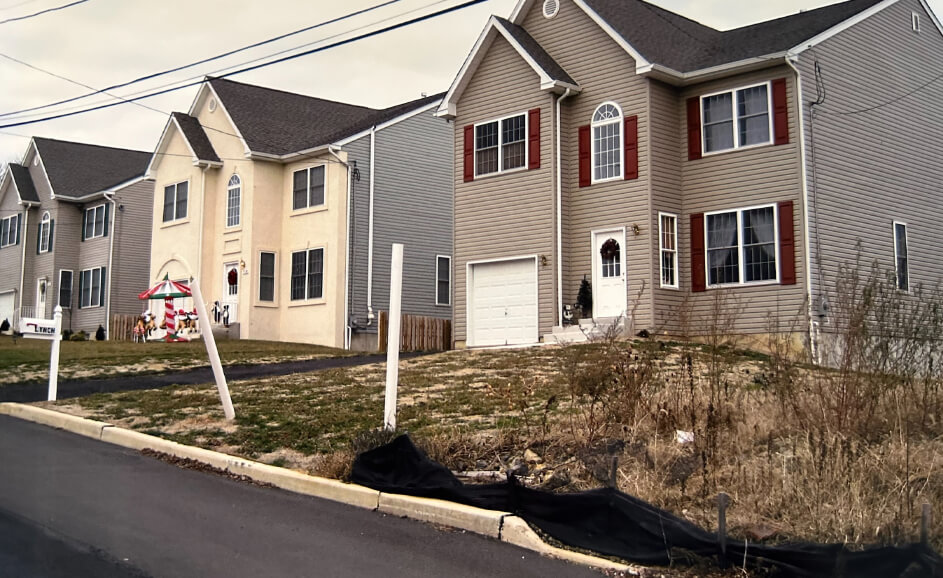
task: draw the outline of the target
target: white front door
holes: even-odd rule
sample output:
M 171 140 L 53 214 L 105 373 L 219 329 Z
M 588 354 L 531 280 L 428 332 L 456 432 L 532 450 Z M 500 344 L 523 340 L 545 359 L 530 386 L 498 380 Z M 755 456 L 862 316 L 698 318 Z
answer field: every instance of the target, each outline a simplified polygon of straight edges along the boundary
M 38 318 L 45 318 L 46 312 L 46 295 L 48 291 L 48 284 L 47 279 L 41 278 L 37 280 L 36 299 L 35 303 L 36 305 L 34 315 Z
M 593 318 L 616 317 L 625 314 L 627 294 L 625 264 L 625 253 L 624 249 L 625 239 L 624 229 L 593 232 Z
M 234 323 L 238 321 L 239 287 L 242 282 L 242 276 L 238 267 L 238 262 L 224 264 L 221 306 L 221 319 L 223 323 L 228 324 Z

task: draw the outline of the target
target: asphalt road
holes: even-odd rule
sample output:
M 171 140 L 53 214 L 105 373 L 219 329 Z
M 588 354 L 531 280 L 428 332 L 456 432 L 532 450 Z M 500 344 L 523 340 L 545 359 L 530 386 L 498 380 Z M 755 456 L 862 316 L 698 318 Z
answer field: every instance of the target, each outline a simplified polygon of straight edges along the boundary
M 0 415 L 0 576 L 49 577 L 229 577 L 330 576 L 439 577 L 486 576 L 492 577 L 600 576 L 595 571 L 538 556 L 534 553 L 473 534 L 441 530 L 428 525 L 266 487 L 261 487 L 198 471 L 182 469 L 126 449 Z

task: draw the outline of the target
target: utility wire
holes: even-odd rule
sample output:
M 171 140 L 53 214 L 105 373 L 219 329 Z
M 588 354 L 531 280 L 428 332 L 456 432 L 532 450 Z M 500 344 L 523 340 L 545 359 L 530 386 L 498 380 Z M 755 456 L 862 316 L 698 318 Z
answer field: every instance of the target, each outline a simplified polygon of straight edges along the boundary
M 219 76 L 218 78 L 223 78 L 248 72 L 338 47 L 405 27 L 488 1 L 486 0 L 469 0 L 458 5 L 440 10 L 350 38 L 267 62 L 242 68 Z M 134 102 L 187 88 L 201 84 L 203 80 L 196 82 L 191 82 L 177 87 L 156 91 L 143 95 L 76 111 L 48 116 L 43 118 L 0 125 L 0 129 L 10 128 L 27 125 L 73 116 L 120 105 L 129 102 Z
M 90 1 L 88 0 L 76 0 L 78 1 L 56 7 L 47 9 L 31 14 L 7 19 L 0 21 L 0 25 L 33 18 L 44 14 L 61 10 Z
M 131 85 L 220 59 L 248 50 L 276 42 L 283 39 L 348 19 L 397 3 L 402 0 L 389 0 L 382 3 L 329 20 L 232 50 L 185 65 L 150 74 L 128 81 L 116 84 L 100 89 L 96 89 L 82 85 L 94 91 L 52 103 L 5 113 L 0 113 L 0 117 L 5 117 L 47 108 L 76 101 Z M 3 57 L 24 64 L 23 62 L 9 56 L 0 54 Z

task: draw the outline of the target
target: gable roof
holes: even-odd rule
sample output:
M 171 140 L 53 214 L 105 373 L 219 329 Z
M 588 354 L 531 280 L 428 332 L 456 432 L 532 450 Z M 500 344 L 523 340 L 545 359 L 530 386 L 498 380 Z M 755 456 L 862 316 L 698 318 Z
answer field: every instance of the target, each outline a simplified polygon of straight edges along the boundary
M 54 196 L 74 200 L 102 191 L 144 175 L 151 156 L 148 152 L 139 151 L 34 137 L 33 142 L 41 158 Z
M 178 112 L 173 112 L 172 117 L 197 160 L 212 163 L 221 163 L 221 161 L 205 132 L 203 127 L 196 118 L 184 113 Z
M 576 86 L 578 85 L 566 72 L 525 29 L 503 18 L 494 16 L 496 23 L 508 33 L 518 44 L 517 48 L 524 51 L 533 61 L 539 74 L 543 73 L 550 80 Z
M 21 202 L 40 202 L 40 200 L 34 184 L 27 167 L 19 164 L 9 163 L 8 169 L 19 196 Z

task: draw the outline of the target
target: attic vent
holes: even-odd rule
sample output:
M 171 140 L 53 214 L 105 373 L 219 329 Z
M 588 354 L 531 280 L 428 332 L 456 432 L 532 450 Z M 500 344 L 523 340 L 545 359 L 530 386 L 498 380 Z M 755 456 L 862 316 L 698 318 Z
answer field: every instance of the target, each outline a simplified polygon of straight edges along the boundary
M 552 18 L 558 13 L 559 9 L 559 4 L 558 0 L 545 0 L 543 6 L 543 15 L 548 19 Z
M 217 108 L 217 103 L 216 99 L 211 99 L 208 104 L 208 108 L 211 113 L 214 112 Z
M 918 13 L 914 12 L 912 14 L 912 28 L 914 32 L 920 32 L 920 18 Z
M 34 156 L 33 161 L 33 166 L 38 166 L 39 162 L 39 160 L 38 156 Z

